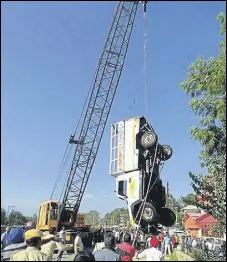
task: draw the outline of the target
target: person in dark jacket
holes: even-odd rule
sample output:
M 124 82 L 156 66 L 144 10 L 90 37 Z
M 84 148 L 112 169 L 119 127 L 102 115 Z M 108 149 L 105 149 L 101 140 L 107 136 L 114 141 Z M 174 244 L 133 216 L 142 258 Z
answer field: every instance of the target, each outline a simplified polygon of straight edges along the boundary
M 102 250 L 98 250 L 94 253 L 95 261 L 121 261 L 121 256 L 115 252 L 115 236 L 111 233 L 106 233 L 104 236 L 104 246 L 105 246 Z
M 93 254 L 87 251 L 82 251 L 78 253 L 75 257 L 73 261 L 95 261 L 95 258 Z

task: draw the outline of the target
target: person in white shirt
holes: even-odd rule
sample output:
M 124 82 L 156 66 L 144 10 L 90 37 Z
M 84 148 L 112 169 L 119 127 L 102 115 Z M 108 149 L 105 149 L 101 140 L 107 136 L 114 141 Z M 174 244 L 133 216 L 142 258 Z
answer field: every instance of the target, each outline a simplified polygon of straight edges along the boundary
M 195 238 L 193 238 L 192 244 L 192 248 L 195 248 L 197 246 L 197 242 Z
M 115 235 L 116 243 L 119 243 L 120 241 L 120 234 L 118 230 L 116 230 Z
M 150 242 L 152 238 L 150 235 L 146 240 L 146 248 L 150 248 Z
M 208 241 L 207 243 L 207 247 L 209 251 L 212 251 L 213 245 L 211 241 Z
M 66 242 L 66 232 L 64 227 L 62 227 L 61 231 L 59 233 L 59 237 L 61 241 L 62 244 L 65 244 Z
M 82 243 L 81 237 L 81 233 L 79 232 L 77 232 L 76 237 L 74 241 L 74 252 L 77 256 L 78 252 L 79 252 L 84 250 L 83 241 Z
M 164 261 L 164 256 L 162 252 L 158 250 L 158 248 L 159 242 L 157 238 L 153 238 L 152 240 L 151 238 L 150 245 L 151 247 L 146 249 L 140 253 L 136 255 L 137 259 L 147 258 L 146 259 L 146 261 Z

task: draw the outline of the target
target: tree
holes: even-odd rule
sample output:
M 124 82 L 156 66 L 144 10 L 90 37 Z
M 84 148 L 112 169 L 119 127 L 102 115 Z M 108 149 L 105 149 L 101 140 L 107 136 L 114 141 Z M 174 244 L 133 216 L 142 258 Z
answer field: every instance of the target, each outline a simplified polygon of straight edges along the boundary
M 128 210 L 125 208 L 116 208 L 111 212 L 106 214 L 102 220 L 102 224 L 113 225 L 120 225 L 122 224 L 127 225 L 127 224 L 129 221 L 129 217 Z
M 1 207 L 1 224 L 4 225 L 6 224 L 6 213 L 5 209 Z
M 196 198 L 196 195 L 192 193 L 189 194 L 184 197 L 182 197 L 182 200 L 184 207 L 188 205 L 193 205 L 197 206 L 198 203 L 196 202 L 198 202 Z
M 93 210 L 89 211 L 90 212 L 84 214 L 85 216 L 85 222 L 86 224 L 95 226 L 99 225 L 101 218 L 100 220 L 100 215 L 98 211 L 94 210 Z
M 181 87 L 185 90 L 186 94 L 191 97 L 190 105 L 198 119 L 198 125 L 192 128 L 191 131 L 192 138 L 200 142 L 203 148 L 200 156 L 201 162 L 201 166 L 207 169 L 207 175 L 203 176 L 201 174 L 195 175 L 191 172 L 189 174 L 192 180 L 192 186 L 199 201 L 199 206 L 209 212 L 221 222 L 221 223 L 226 224 L 225 213 L 226 215 L 226 42 L 224 38 L 221 42 L 219 54 L 217 58 L 211 57 L 207 62 L 202 58 L 200 58 L 189 67 L 188 80 L 181 83 Z M 217 19 L 220 24 L 220 31 L 222 36 L 224 36 L 226 32 L 226 14 L 220 13 L 217 18 Z
M 37 222 L 37 218 L 38 218 L 36 214 L 33 214 L 33 216 L 26 216 L 26 220 L 29 222 L 32 222 L 35 226 Z
M 208 235 L 212 237 L 221 238 L 223 238 L 225 231 L 225 226 L 221 224 L 215 224 L 211 225 L 208 231 Z
M 14 211 L 10 213 L 9 218 L 9 223 L 11 226 L 14 225 L 23 225 L 28 222 L 27 218 L 24 216 L 18 211 Z

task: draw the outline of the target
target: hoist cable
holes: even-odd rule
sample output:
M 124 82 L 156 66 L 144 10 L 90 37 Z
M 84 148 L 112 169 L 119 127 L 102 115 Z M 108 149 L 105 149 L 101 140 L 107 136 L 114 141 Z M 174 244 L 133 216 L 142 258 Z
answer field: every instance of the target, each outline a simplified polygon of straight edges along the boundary
M 143 12 L 144 24 L 143 22 L 144 26 L 144 83 L 145 87 L 144 85 L 145 91 L 145 115 L 149 114 L 148 113 L 148 94 L 147 77 L 147 13 L 145 12 Z
M 51 199 L 52 199 L 58 183 L 61 175 L 62 168 L 65 158 L 66 154 L 68 150 L 69 145 L 68 143 L 64 154 L 63 157 L 59 170 L 57 179 L 56 179 L 53 190 L 51 194 L 50 200 Z

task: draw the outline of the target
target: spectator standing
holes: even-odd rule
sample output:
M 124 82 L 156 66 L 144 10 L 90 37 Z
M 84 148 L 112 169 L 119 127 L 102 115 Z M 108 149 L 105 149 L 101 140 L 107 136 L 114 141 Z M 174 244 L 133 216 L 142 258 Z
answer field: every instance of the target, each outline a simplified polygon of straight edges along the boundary
M 122 253 L 121 260 L 124 261 L 132 261 L 132 259 L 135 255 L 136 250 L 135 249 L 131 244 L 132 240 L 131 242 L 131 235 L 129 233 L 125 233 L 123 241 L 123 243 L 119 244 L 117 247 L 116 251 L 118 254 L 117 249 L 119 249 L 125 253 L 123 255 Z
M 167 254 L 168 252 L 168 255 L 171 255 L 171 239 L 169 235 L 168 236 L 168 232 L 164 238 L 164 249 L 165 247 L 164 252 L 166 256 Z
M 115 236 L 111 233 L 106 233 L 104 236 L 104 243 L 105 247 L 101 250 L 98 250 L 94 252 L 95 261 L 121 261 L 121 256 L 115 252 Z
M 156 238 L 152 238 L 150 242 L 150 246 L 152 247 L 146 249 L 140 253 L 136 255 L 138 259 L 146 258 L 146 261 L 164 261 L 164 257 L 162 252 L 158 250 L 159 240 Z
M 84 250 L 83 241 L 82 243 L 81 234 L 82 233 L 78 232 L 76 233 L 76 237 L 74 241 L 74 252 L 77 256 L 78 252 L 79 252 Z
M 66 244 L 66 232 L 64 227 L 62 227 L 61 231 L 59 233 L 59 237 L 62 244 Z
M 191 252 L 192 246 L 192 244 L 193 238 L 189 236 L 187 240 L 186 247 L 187 251 L 188 252 L 186 253 Z
M 192 243 L 192 248 L 196 248 L 197 244 L 196 238 L 193 238 Z
M 116 243 L 120 243 L 120 233 L 118 229 L 116 229 L 115 236 Z
M 6 227 L 6 231 L 1 235 L 1 243 L 2 251 L 8 244 L 9 246 L 9 236 L 11 229 L 10 227 Z
M 146 240 L 146 244 L 145 248 L 150 248 L 150 242 L 152 238 L 152 236 L 150 234 Z

